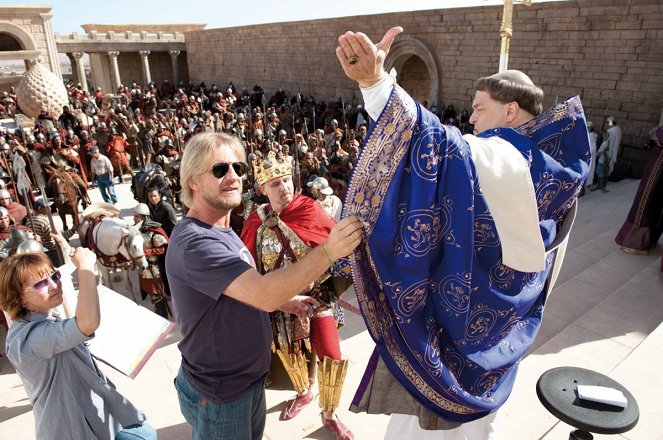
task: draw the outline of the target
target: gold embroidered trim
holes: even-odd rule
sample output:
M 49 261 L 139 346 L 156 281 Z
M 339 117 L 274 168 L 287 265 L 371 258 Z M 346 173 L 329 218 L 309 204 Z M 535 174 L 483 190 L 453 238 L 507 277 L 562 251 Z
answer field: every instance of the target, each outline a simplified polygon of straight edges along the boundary
M 383 206 L 385 196 L 398 165 L 409 152 L 409 144 L 417 119 L 417 108 L 414 100 L 395 84 L 395 88 L 383 113 L 374 126 L 371 137 L 366 142 L 348 189 L 346 199 L 351 201 L 346 206 L 345 216 L 356 215 L 364 221 L 368 238 L 370 236 Z M 375 265 L 367 245 L 368 239 L 361 243 L 359 248 L 350 258 L 353 273 L 358 273 L 359 265 L 367 265 L 371 267 L 374 280 L 367 280 L 362 277 L 354 277 L 355 289 L 370 333 L 378 342 L 382 341 L 403 375 L 428 399 L 439 407 L 456 414 L 474 414 L 476 410 L 453 401 L 448 398 L 462 391 L 460 386 L 444 390 L 449 396 L 444 396 L 427 384 L 408 361 L 396 343 L 391 333 L 395 325 L 393 313 L 389 307 L 385 292 L 379 291 L 377 302 L 370 298 L 367 292 L 369 285 L 384 286 L 377 273 Z

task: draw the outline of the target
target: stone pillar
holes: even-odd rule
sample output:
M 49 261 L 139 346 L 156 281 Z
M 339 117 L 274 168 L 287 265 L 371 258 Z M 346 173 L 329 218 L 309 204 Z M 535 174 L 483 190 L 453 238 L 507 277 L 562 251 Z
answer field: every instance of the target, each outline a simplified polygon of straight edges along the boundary
M 151 81 L 151 77 L 148 56 L 150 55 L 150 51 L 139 51 L 139 54 L 141 58 L 142 63 L 143 77 L 145 87 L 148 83 L 152 82 Z
M 111 84 L 113 88 L 112 93 L 116 93 L 118 88 L 121 83 L 121 79 L 120 76 L 118 63 L 117 59 L 120 53 L 119 51 L 109 51 L 108 53 L 110 60 L 111 64 L 112 78 L 112 84 Z
M 169 52 L 171 59 L 173 75 L 173 86 L 176 87 L 179 82 L 179 78 L 178 67 L 177 57 L 179 56 L 180 52 L 179 50 L 169 50 Z
M 54 35 L 52 28 L 52 14 L 39 14 L 42 19 L 46 40 L 46 49 L 48 54 L 50 67 L 52 72 L 62 81 L 62 74 L 60 68 L 57 48 Z
M 77 74 L 77 81 L 83 86 L 84 90 L 88 90 L 88 86 L 83 60 L 84 52 L 73 52 L 72 54 L 75 61 L 75 65 Z

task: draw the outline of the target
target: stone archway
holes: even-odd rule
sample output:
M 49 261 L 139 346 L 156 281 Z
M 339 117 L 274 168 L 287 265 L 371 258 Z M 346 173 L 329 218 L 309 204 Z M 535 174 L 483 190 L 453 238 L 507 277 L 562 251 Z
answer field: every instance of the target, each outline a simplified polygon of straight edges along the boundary
M 4 32 L 0 32 L 0 52 L 9 51 L 18 51 L 23 50 L 23 47 L 19 40 L 12 35 L 8 33 Z
M 428 101 L 429 109 L 433 106 L 437 107 L 438 101 L 439 79 L 438 71 L 436 63 L 432 53 L 423 42 L 413 37 L 400 39 L 394 43 L 385 62 L 385 67 L 388 72 L 392 67 L 396 69 L 399 84 L 413 96 L 421 102 Z
M 23 47 L 18 50 L 35 50 L 36 46 L 34 41 L 30 35 L 20 27 L 11 23 L 5 22 L 0 22 L 0 34 L 8 34 L 8 38 L 9 36 L 19 43 Z

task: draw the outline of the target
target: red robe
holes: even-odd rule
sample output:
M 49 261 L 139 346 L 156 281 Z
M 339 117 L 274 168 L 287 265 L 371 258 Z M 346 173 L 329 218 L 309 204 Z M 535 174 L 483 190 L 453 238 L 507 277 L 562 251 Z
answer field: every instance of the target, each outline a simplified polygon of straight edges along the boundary
M 336 222 L 322 207 L 318 202 L 311 198 L 297 194 L 293 199 L 279 215 L 280 219 L 308 246 L 313 248 L 321 244 L 325 241 Z M 256 261 L 258 259 L 256 251 L 257 234 L 257 230 L 263 223 L 257 212 L 253 212 L 245 222 L 241 235 L 241 238 L 253 256 Z M 267 210 L 272 209 L 269 204 Z

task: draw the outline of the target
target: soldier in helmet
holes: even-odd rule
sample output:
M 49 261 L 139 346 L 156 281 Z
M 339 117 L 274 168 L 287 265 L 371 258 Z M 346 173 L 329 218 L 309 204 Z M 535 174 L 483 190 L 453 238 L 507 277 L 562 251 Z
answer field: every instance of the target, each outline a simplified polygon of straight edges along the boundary
M 61 114 L 59 118 L 60 126 L 66 130 L 73 129 L 77 128 L 78 123 L 76 117 L 72 113 L 69 106 L 64 106 L 62 116 Z
M 21 224 L 27 215 L 27 210 L 22 204 L 12 201 L 11 195 L 7 189 L 2 189 L 0 192 L 0 206 L 6 209 L 7 213 L 10 217 L 13 225 Z
M 342 208 L 342 202 L 337 196 L 333 194 L 333 190 L 330 186 L 327 180 L 323 177 L 316 177 L 313 181 L 308 183 L 307 185 L 317 200 L 322 206 L 324 210 L 330 214 L 338 222 L 340 219 Z
M 9 212 L 4 206 L 0 206 L 0 247 L 4 246 L 5 243 L 9 235 L 10 225 L 11 227 L 11 221 L 10 217 Z
M 17 249 L 20 244 L 27 240 L 33 239 L 35 237 L 27 229 L 23 228 L 14 227 L 9 229 L 8 234 L 1 251 L 5 257 L 15 254 Z
M 7 209 L 0 206 L 0 259 L 8 256 L 14 253 L 17 246 L 26 239 L 35 239 L 39 240 L 39 238 L 35 237 L 30 229 L 21 225 L 16 225 L 12 223 L 11 217 Z
M 140 231 L 144 240 L 144 253 L 148 263 L 148 267 L 142 271 L 139 271 L 139 283 L 143 300 L 149 295 L 154 308 L 155 313 L 165 318 L 168 318 L 168 308 L 167 301 L 170 294 L 167 290 L 167 283 L 164 282 L 165 276 L 165 256 L 169 240 L 167 234 L 162 228 L 160 223 L 156 222 L 151 218 L 149 209 L 147 205 L 143 203 L 139 203 L 134 210 L 134 222 L 136 226 Z

